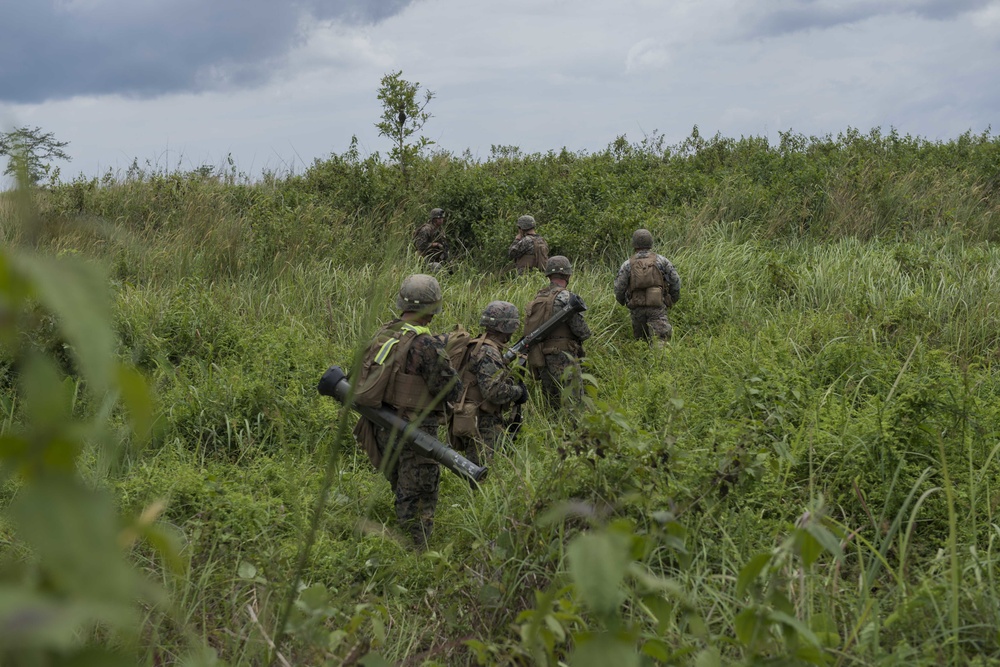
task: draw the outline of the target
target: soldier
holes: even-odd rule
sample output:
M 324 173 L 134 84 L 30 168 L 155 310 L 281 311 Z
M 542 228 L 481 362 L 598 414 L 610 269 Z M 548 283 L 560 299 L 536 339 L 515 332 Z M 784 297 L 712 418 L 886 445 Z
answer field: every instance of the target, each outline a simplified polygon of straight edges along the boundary
M 435 437 L 446 402 L 456 400 L 462 392 L 461 383 L 445 352 L 444 342 L 431 334 L 427 326 L 435 314 L 441 311 L 442 293 L 437 280 L 430 275 L 416 274 L 405 278 L 398 293 L 396 305 L 401 315 L 378 332 L 369 349 L 379 346 L 379 355 L 395 346 L 399 361 L 399 370 L 386 388 L 382 402 L 408 421 L 419 421 L 419 428 Z M 432 530 L 440 477 L 440 467 L 436 461 L 419 455 L 399 442 L 398 434 L 394 435 L 387 429 L 375 425 L 375 439 L 379 452 L 384 459 L 382 464 L 394 492 L 397 520 L 419 548 L 424 548 Z M 420 421 L 420 416 L 429 408 L 429 413 Z M 395 339 L 399 342 L 394 344 L 386 343 Z
M 536 222 L 532 215 L 524 215 L 517 219 L 516 224 L 518 231 L 508 251 L 509 258 L 514 261 L 518 276 L 531 269 L 543 271 L 548 258 L 549 249 L 545 240 L 535 232 Z
M 484 465 L 490 461 L 510 421 L 503 416 L 505 407 L 523 404 L 529 398 L 526 387 L 513 378 L 503 360 L 503 348 L 519 325 L 519 311 L 514 304 L 503 301 L 493 301 L 488 304 L 481 317 L 480 324 L 485 328 L 485 333 L 469 342 L 461 372 L 463 394 L 455 405 L 452 426 L 452 443 L 455 449 L 465 452 L 468 459 L 478 465 Z M 459 414 L 465 419 L 459 423 Z
M 559 404 L 564 384 L 574 402 L 582 396 L 582 384 L 580 360 L 584 355 L 582 342 L 591 336 L 591 332 L 582 315 L 579 311 L 561 324 L 546 337 L 533 343 L 528 353 L 528 362 L 536 376 L 540 378 L 546 396 L 552 404 Z M 527 308 L 525 330 L 530 333 L 555 314 L 569 305 L 571 294 L 566 287 L 573 270 L 567 257 L 558 255 L 548 258 L 544 271 L 550 282 L 548 286 L 541 289 Z
M 441 264 L 448 260 L 448 247 L 443 228 L 446 216 L 445 210 L 439 208 L 435 208 L 430 211 L 430 220 L 415 231 L 413 242 L 416 250 L 435 270 L 441 268 Z
M 672 328 L 667 316 L 667 310 L 679 300 L 681 283 L 678 273 L 668 259 L 652 251 L 653 240 L 650 231 L 640 229 L 633 233 L 632 242 L 635 254 L 620 267 L 614 282 L 614 291 L 617 302 L 629 308 L 634 338 L 650 339 L 650 330 L 661 342 L 671 340 Z

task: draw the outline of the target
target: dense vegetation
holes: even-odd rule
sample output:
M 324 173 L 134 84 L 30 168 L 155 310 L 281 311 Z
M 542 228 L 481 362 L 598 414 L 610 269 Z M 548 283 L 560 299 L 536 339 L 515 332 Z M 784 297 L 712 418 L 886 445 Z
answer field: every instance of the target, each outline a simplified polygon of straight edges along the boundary
M 441 153 L 420 159 L 402 180 L 394 164 L 352 150 L 317 162 L 301 175 L 268 175 L 254 182 L 233 170 L 166 173 L 141 169 L 54 185 L 19 205 L 9 196 L 2 212 L 8 265 L 104 267 L 113 297 L 109 315 L 119 361 L 142 372 L 155 400 L 153 433 L 114 430 L 111 438 L 79 437 L 77 468 L 85 481 L 109 492 L 131 524 L 130 559 L 158 586 L 144 593 L 133 621 L 72 617 L 75 627 L 98 629 L 24 647 L 3 636 L 0 651 L 58 662 L 81 647 L 109 642 L 141 664 L 269 664 L 772 664 L 1000 664 L 1000 583 L 996 582 L 1000 456 L 1000 250 L 1000 140 L 985 133 L 943 142 L 852 130 L 836 137 L 702 138 L 696 130 L 681 145 L 619 140 L 598 154 L 527 154 L 497 146 L 486 161 Z M 590 386 L 582 420 L 551 412 L 533 396 L 520 439 L 494 462 L 489 480 L 478 493 L 446 473 L 430 551 L 417 555 L 396 532 L 390 490 L 344 434 L 352 418 L 314 388 L 329 363 L 347 363 L 390 309 L 400 278 L 421 268 L 407 246 L 431 206 L 446 207 L 457 259 L 442 280 L 447 303 L 434 328 L 476 327 L 481 307 L 496 297 L 526 305 L 543 280 L 506 272 L 505 253 L 517 216 L 531 212 L 554 252 L 569 255 L 579 269 L 570 286 L 585 298 L 594 338 L 586 345 Z M 32 384 L 23 359 L 53 359 L 48 376 L 68 375 L 68 410 L 77 420 L 119 426 L 144 403 L 129 373 L 118 375 L 130 414 L 93 388 L 82 343 L 100 318 L 57 298 L 58 285 L 14 301 L 7 278 L 5 298 L 27 313 L 6 341 L 2 397 L 4 442 L 46 420 L 19 398 Z M 613 301 L 611 281 L 635 227 L 649 228 L 684 280 L 671 344 L 662 351 L 631 340 L 627 312 Z M 52 597 L 77 590 L 56 576 L 12 512 L 0 529 L 10 563 L 35 563 L 37 589 Z M 3 505 L 23 508 L 37 477 L 27 473 L 3 485 Z M 19 275 L 30 284 L 52 274 L 42 269 Z

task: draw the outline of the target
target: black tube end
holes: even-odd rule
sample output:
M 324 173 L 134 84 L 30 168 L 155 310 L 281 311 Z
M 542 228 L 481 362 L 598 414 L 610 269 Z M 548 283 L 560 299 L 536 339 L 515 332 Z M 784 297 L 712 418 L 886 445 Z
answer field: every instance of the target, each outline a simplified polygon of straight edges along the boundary
M 322 395 L 332 397 L 336 397 L 335 388 L 340 381 L 346 379 L 346 375 L 339 366 L 333 365 L 324 373 L 319 382 L 317 388 L 318 392 Z

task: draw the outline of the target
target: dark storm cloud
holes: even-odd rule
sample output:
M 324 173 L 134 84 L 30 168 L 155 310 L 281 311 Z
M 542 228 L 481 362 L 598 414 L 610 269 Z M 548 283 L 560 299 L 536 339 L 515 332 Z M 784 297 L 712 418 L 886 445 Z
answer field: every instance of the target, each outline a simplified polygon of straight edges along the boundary
M 230 86 L 249 86 L 266 80 L 276 65 L 300 37 L 303 19 L 334 20 L 349 23 L 376 23 L 397 13 L 413 0 L 301 0 L 290 2 L 278 0 L 0 0 L 0 102 L 31 103 L 88 94 L 118 94 L 141 97 Z
M 749 22 L 747 30 L 751 37 L 772 37 L 815 29 L 823 29 L 860 22 L 872 18 L 884 16 L 917 16 L 931 20 L 945 21 L 986 6 L 996 0 L 899 0 L 876 2 L 857 0 L 850 2 L 827 0 L 790 0 L 773 10 L 753 10 L 756 17 Z

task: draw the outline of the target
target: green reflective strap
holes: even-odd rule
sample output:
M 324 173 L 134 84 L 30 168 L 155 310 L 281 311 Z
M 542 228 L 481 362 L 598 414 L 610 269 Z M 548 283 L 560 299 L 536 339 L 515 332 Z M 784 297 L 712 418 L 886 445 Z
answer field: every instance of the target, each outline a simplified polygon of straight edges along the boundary
M 412 332 L 418 334 L 430 334 L 430 329 L 425 326 L 419 326 L 413 325 L 409 323 L 404 323 L 401 328 L 403 330 Z
M 374 363 L 382 366 L 394 346 L 400 341 L 398 337 L 393 337 L 385 342 L 374 357 Z M 406 323 L 402 323 L 401 330 L 418 334 L 430 334 L 430 328 L 423 326 L 417 326 Z
M 376 364 L 380 365 L 385 361 L 393 346 L 399 342 L 399 339 L 395 338 L 391 338 L 385 342 L 375 356 L 374 361 Z

